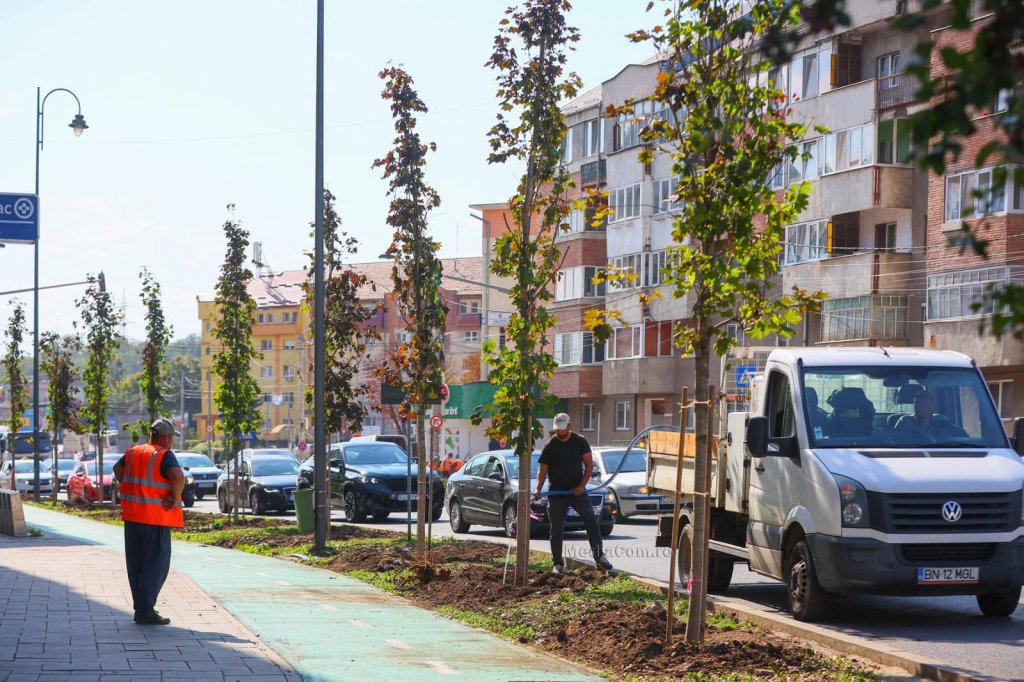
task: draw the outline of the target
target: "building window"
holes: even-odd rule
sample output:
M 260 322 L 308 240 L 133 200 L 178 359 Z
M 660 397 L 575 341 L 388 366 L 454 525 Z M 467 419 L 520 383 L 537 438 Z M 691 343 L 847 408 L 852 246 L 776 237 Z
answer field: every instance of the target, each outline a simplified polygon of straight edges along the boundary
M 573 128 L 567 128 L 562 143 L 561 163 L 566 164 L 570 163 L 572 160 L 573 132 Z
M 402 344 L 407 344 L 411 342 L 411 333 L 407 331 L 396 331 L 395 334 L 395 339 L 397 343 Z
M 284 350 L 294 350 L 296 347 L 296 343 L 294 339 L 286 339 L 284 342 Z
M 593 333 L 584 331 L 555 334 L 554 339 L 554 358 L 559 366 L 567 366 L 583 364 L 593 364 L 603 362 L 605 358 L 605 344 L 594 344 Z
M 877 159 L 879 164 L 908 164 L 912 163 L 911 127 L 909 119 L 889 119 L 878 122 L 877 148 Z
M 631 403 L 628 401 L 618 401 L 615 405 L 615 431 L 628 431 L 632 428 L 630 416 L 631 412 Z
M 265 366 L 261 368 L 261 378 L 272 378 L 273 374 L 272 367 Z
M 682 204 L 676 199 L 677 176 L 664 179 L 654 181 L 653 185 L 654 197 L 652 212 L 658 214 L 679 210 Z
M 475 330 L 464 331 L 464 342 L 469 343 L 479 343 L 479 331 Z
M 593 280 L 600 274 L 604 272 L 603 268 L 592 266 L 579 266 L 581 267 L 566 268 L 559 271 L 555 284 L 555 301 L 564 301 L 584 297 L 604 297 L 606 286 L 604 280 L 596 285 Z
M 884 340 L 891 339 L 905 339 L 907 335 L 907 296 L 895 295 L 867 295 L 855 297 L 838 299 L 827 299 L 822 306 L 822 342 L 872 339 Z
M 602 151 L 602 119 L 594 119 L 584 122 L 584 158 L 598 154 Z
M 212 326 L 210 321 L 206 321 L 205 324 L 205 329 L 207 332 L 211 331 Z
M 747 341 L 744 328 L 740 324 L 734 323 L 728 323 L 726 326 L 726 336 L 734 341 L 736 346 L 747 346 Z
M 1006 192 L 1005 181 L 993 186 L 995 168 L 981 169 L 946 176 L 945 207 L 945 218 L 946 222 L 1003 212 L 1006 206 Z M 1014 173 L 1007 172 L 1007 178 Z
M 498 346 L 499 350 L 505 348 L 506 344 L 506 332 L 505 327 L 500 327 L 498 337 Z
M 822 167 L 825 173 L 836 172 L 874 163 L 875 132 L 874 124 L 868 124 L 825 135 L 823 148 L 824 156 Z
M 897 80 L 896 76 L 902 72 L 902 66 L 899 52 L 882 55 L 877 61 L 877 76 L 880 82 L 880 87 L 887 88 L 891 88 L 897 86 Z
M 630 326 L 615 328 L 608 342 L 608 358 L 621 359 L 640 357 L 643 352 L 643 325 L 639 324 Z
M 267 324 L 273 324 L 274 320 L 274 314 L 272 313 L 267 313 L 267 321 L 266 319 Z
M 205 353 L 207 356 L 211 355 L 211 348 L 210 346 L 206 346 L 205 349 Z
M 295 399 L 295 392 L 285 392 L 283 398 L 284 396 L 284 404 L 290 406 L 294 405 Z
M 929 321 L 991 315 L 996 311 L 992 294 L 993 289 L 1010 283 L 1020 284 L 1024 283 L 1024 267 L 997 266 L 929 275 L 928 280 L 927 308 Z
M 640 133 L 646 125 L 654 112 L 655 103 L 649 100 L 644 100 L 633 105 L 632 111 L 620 114 L 615 125 L 615 140 L 614 147 L 616 151 L 627 149 L 641 144 Z
M 283 366 L 283 378 L 287 381 L 293 381 L 296 375 L 295 368 L 288 366 Z
M 631 254 L 610 259 L 609 267 L 614 274 L 614 279 L 608 282 L 609 289 L 614 291 L 639 287 L 643 288 L 660 286 L 664 279 L 664 271 L 668 264 L 668 253 L 664 250 Z
M 262 399 L 263 404 L 268 404 L 272 402 L 272 397 L 270 393 L 264 393 Z
M 875 250 L 895 251 L 896 247 L 896 231 L 897 225 L 894 221 L 889 223 L 879 224 L 875 225 Z
M 581 431 L 594 431 L 594 404 L 590 403 L 586 403 L 581 405 Z
M 258 323 L 259 324 L 264 324 L 265 322 L 265 316 L 263 313 L 259 313 L 257 317 Z
M 785 240 L 785 264 L 789 265 L 827 258 L 827 246 L 828 220 L 819 220 L 807 223 L 803 223 L 787 226 Z
M 623 187 L 613 189 L 609 192 L 611 217 L 608 221 L 612 223 L 640 216 L 641 188 L 641 182 Z
M 459 306 L 459 314 L 479 314 L 479 306 L 480 302 L 476 300 L 470 301 L 460 301 Z
M 268 351 L 272 350 L 273 346 L 272 340 L 261 340 L 261 351 Z
M 988 387 L 995 403 L 999 415 L 1003 422 L 1009 424 L 1014 419 L 1012 394 L 1013 384 L 1013 380 L 1000 380 L 987 382 Z

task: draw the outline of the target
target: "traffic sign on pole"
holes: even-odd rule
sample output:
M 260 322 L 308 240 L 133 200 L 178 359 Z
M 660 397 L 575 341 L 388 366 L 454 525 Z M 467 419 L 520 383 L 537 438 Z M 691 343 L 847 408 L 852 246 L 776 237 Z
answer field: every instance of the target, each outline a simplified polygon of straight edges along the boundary
M 447 383 L 442 383 L 440 391 L 441 391 L 441 402 L 442 406 L 446 405 L 449 399 L 450 392 Z
M 431 428 L 435 430 L 440 430 L 443 425 L 443 419 L 440 415 L 435 415 L 430 418 L 429 423 Z
M 0 242 L 7 242 L 31 244 L 37 241 L 39 229 L 38 216 L 38 196 L 30 194 L 0 194 Z

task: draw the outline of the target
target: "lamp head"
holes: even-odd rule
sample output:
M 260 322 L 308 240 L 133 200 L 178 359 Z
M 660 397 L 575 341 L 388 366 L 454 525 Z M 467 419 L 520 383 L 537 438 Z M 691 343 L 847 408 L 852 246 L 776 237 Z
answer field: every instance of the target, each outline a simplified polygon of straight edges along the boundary
M 83 115 L 77 114 L 69 125 L 73 130 L 76 137 L 80 137 L 84 130 L 88 129 L 89 127 L 86 122 Z

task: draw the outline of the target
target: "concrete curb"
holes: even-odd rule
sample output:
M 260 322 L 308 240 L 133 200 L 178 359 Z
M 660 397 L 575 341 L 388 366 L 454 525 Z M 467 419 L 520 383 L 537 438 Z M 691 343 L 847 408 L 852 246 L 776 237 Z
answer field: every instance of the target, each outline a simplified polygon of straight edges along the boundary
M 725 612 L 741 620 L 749 620 L 760 626 L 824 645 L 838 652 L 856 656 L 884 666 L 899 668 L 915 676 L 938 682 L 991 682 L 995 679 L 956 669 L 940 662 L 855 636 L 839 634 L 821 626 L 797 621 L 788 616 L 771 609 L 739 599 L 712 595 L 707 598 L 714 609 Z M 667 595 L 670 586 L 666 582 L 622 572 L 653 593 Z M 565 562 L 568 567 L 594 568 L 593 564 L 566 557 Z M 684 589 L 676 589 L 676 594 L 686 597 Z

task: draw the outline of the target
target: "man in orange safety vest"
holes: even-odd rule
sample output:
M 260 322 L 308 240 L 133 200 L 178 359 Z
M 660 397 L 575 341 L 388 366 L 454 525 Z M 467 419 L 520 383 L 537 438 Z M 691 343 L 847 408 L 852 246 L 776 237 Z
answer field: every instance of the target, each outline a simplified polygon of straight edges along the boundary
M 151 424 L 150 443 L 133 445 L 115 465 L 114 474 L 120 484 L 120 501 L 124 525 L 125 551 L 128 577 L 134 603 L 135 623 L 142 625 L 168 625 L 171 619 L 160 616 L 154 608 L 160 591 L 169 573 L 171 554 L 171 528 L 180 528 L 184 526 L 181 497 L 185 484 L 185 477 L 174 455 L 170 450 L 175 435 L 181 435 L 168 419 L 161 418 Z

